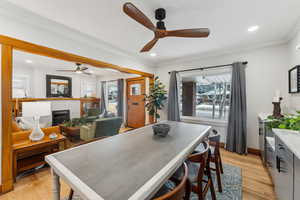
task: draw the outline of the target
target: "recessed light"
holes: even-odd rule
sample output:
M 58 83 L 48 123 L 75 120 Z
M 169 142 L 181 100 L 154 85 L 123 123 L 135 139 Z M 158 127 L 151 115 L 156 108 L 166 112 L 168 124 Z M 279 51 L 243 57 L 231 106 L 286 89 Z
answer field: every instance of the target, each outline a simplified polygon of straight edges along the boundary
M 258 30 L 259 28 L 259 26 L 255 25 L 253 26 L 251 26 L 248 28 L 248 32 L 254 32 Z
M 150 53 L 150 56 L 153 57 L 157 56 L 157 54 L 155 53 Z
M 25 60 L 25 62 L 31 64 L 29 63 L 33 63 L 33 61 L 31 60 L 27 60 L 29 59 Z

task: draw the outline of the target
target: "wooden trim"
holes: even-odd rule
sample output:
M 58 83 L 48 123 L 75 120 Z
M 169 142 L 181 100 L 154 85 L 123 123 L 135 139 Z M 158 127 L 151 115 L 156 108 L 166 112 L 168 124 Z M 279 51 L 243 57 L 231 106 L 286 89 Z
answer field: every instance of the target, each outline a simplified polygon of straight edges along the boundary
M 261 156 L 261 153 L 259 149 L 252 148 L 248 148 L 248 153 L 253 154 L 259 156 Z
M 30 53 L 36 54 L 62 60 L 79 63 L 86 64 L 96 67 L 101 68 L 109 68 L 117 70 L 121 72 L 133 74 L 136 74 L 147 77 L 151 77 L 155 76 L 153 74 L 127 68 L 97 60 L 80 56 L 62 51 L 47 47 L 27 42 L 6 36 L 2 35 L 0 35 L 0 43 L 1 43 L 5 45 L 9 45 L 13 47 L 13 49 L 24 51 Z
M 61 98 L 57 97 L 59 98 L 13 98 L 12 101 L 14 102 L 18 101 L 19 102 L 25 102 L 40 101 L 53 101 L 64 100 L 68 101 L 66 100 L 81 100 L 81 98 Z
M 2 55 L 1 78 L 1 82 L 2 114 L 2 178 L 2 192 L 7 192 L 13 189 L 12 153 L 12 136 L 11 132 L 12 118 L 12 64 L 12 54 L 13 50 L 12 46 L 6 45 L 2 45 Z

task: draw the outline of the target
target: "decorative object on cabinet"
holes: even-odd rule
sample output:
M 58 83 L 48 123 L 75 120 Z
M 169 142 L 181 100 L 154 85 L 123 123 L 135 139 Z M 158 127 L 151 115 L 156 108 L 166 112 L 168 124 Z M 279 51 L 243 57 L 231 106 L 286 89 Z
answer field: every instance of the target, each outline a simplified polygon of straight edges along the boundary
M 300 114 L 296 115 L 286 115 L 279 119 L 272 116 L 270 116 L 268 117 L 269 123 L 267 124 L 269 129 L 275 128 L 282 129 L 286 129 L 300 131 Z
M 300 65 L 298 65 L 289 70 L 289 93 L 299 93 L 300 91 Z
M 49 97 L 72 97 L 72 80 L 70 77 L 51 75 L 46 75 L 46 96 Z
M 279 97 L 279 100 L 277 102 L 273 101 L 272 103 L 274 107 L 273 108 L 273 117 L 277 119 L 282 118 L 283 116 L 281 113 L 281 107 L 280 105 L 283 98 L 281 97 Z
M 41 140 L 37 142 L 33 142 L 27 138 L 32 131 L 25 131 L 13 132 L 12 135 L 13 162 L 13 177 L 16 181 L 16 176 L 20 173 L 30 169 L 32 169 L 45 164 L 44 157 L 49 154 L 53 153 L 66 148 L 66 138 L 61 134 L 58 126 L 54 126 L 56 127 L 51 127 L 42 129 L 46 136 Z M 58 136 L 52 139 L 49 136 L 54 133 Z
M 33 117 L 34 119 L 34 124 L 30 135 L 29 136 L 30 140 L 34 141 L 38 141 L 43 139 L 44 135 L 43 131 L 41 130 L 39 121 L 41 116 L 50 116 L 51 114 L 51 103 L 49 102 L 24 102 L 22 103 L 23 111 L 23 117 Z

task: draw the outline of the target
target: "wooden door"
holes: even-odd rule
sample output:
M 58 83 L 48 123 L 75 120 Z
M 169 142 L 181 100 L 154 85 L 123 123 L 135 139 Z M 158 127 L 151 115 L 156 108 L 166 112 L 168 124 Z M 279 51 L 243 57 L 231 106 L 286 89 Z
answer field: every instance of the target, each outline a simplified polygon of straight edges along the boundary
M 135 128 L 137 128 L 141 127 L 145 125 L 145 100 L 144 102 L 145 94 L 145 79 L 146 78 L 142 77 L 141 78 L 137 78 L 127 79 L 127 126 Z

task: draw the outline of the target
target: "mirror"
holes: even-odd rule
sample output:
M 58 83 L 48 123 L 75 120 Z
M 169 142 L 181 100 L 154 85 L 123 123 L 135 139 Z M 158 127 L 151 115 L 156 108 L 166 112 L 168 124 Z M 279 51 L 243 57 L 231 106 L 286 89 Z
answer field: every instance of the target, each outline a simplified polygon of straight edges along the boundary
M 299 93 L 300 91 L 300 65 L 299 65 L 289 70 L 289 93 Z
M 71 98 L 72 96 L 72 80 L 70 77 L 51 75 L 46 75 L 46 89 L 47 97 L 67 97 Z

